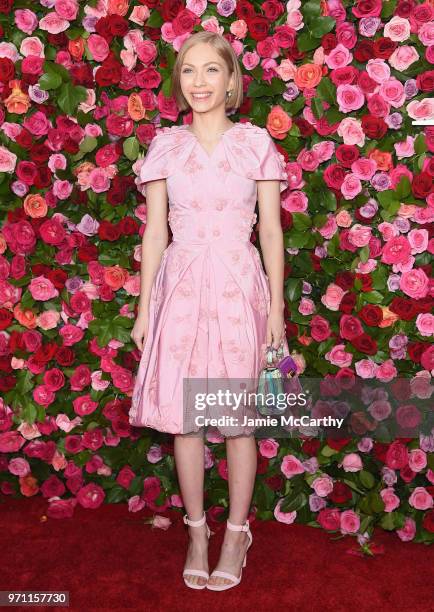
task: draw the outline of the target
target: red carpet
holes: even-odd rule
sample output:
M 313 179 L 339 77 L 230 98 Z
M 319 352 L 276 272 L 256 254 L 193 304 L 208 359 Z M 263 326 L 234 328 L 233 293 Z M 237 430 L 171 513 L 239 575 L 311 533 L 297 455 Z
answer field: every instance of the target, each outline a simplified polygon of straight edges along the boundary
M 175 611 L 222 610 L 230 606 L 238 611 L 253 610 L 257 612 L 285 609 L 289 611 L 342 611 L 407 610 L 428 612 L 434 610 L 433 588 L 434 548 L 422 544 L 402 543 L 395 534 L 378 530 L 373 541 L 384 546 L 384 553 L 374 557 L 356 557 L 345 552 L 354 545 L 354 538 L 337 539 L 321 530 L 301 525 L 286 525 L 275 522 L 254 522 L 252 526 L 253 544 L 249 552 L 242 583 L 230 591 L 220 593 L 188 590 L 181 577 L 188 534 L 178 512 L 165 512 L 175 522 L 167 531 L 152 528 L 141 520 L 152 513 L 129 513 L 126 504 L 104 505 L 94 511 L 76 507 L 74 518 L 40 520 L 48 503 L 43 498 L 13 499 L 3 497 L 0 504 L 1 532 L 1 567 L 0 590 L 68 590 L 70 594 L 70 610 L 88 612 L 99 610 Z M 210 550 L 211 570 L 217 561 L 223 532 L 221 528 L 211 539 Z M 69 608 L 43 607 L 36 610 L 61 610 Z

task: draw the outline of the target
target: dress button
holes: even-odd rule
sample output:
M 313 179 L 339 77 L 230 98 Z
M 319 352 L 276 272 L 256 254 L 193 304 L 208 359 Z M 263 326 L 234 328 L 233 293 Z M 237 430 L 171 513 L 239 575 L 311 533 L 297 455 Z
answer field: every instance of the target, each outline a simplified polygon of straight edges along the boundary
M 216 206 L 217 211 L 218 210 L 222 210 L 223 209 L 223 205 L 220 203 L 219 202 Z
M 213 235 L 215 236 L 219 236 L 220 234 L 220 230 L 218 229 L 214 229 L 213 231 Z

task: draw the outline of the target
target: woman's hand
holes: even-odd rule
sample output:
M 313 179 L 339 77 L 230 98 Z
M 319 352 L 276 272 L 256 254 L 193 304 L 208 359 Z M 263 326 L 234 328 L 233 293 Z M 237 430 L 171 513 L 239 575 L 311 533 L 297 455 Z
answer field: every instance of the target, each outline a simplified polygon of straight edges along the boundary
M 137 318 L 135 323 L 131 332 L 131 336 L 140 351 L 143 351 L 143 347 L 147 337 L 149 325 L 149 313 L 145 313 L 147 314 L 141 315 Z
M 267 346 L 269 347 L 273 346 L 273 348 L 278 349 L 285 336 L 285 328 L 284 315 L 282 310 L 277 310 L 271 309 L 268 317 L 267 324 L 267 333 L 266 338 Z

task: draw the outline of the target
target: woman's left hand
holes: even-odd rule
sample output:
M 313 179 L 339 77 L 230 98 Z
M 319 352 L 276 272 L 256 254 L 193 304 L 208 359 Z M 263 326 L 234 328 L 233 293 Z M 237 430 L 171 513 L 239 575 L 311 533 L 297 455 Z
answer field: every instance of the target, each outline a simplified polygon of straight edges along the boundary
M 267 346 L 269 347 L 273 346 L 277 350 L 283 341 L 285 334 L 285 327 L 284 316 L 282 311 L 275 311 L 271 310 L 268 316 L 267 325 L 267 333 L 266 338 Z

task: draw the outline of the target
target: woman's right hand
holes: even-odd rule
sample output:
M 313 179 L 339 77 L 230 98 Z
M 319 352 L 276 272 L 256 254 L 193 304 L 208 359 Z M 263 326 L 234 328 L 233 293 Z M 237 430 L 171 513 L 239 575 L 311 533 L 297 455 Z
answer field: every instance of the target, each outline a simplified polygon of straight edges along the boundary
M 131 336 L 136 345 L 140 351 L 143 351 L 143 347 L 146 341 L 149 325 L 149 316 L 147 313 L 146 315 L 142 315 L 136 319 L 136 321 L 131 332 Z

